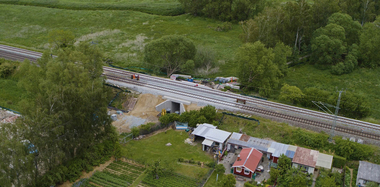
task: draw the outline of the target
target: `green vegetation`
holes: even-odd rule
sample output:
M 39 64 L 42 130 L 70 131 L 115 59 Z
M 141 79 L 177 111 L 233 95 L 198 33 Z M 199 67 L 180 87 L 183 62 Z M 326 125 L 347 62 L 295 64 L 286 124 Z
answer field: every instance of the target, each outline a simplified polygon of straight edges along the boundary
M 191 146 L 193 145 L 185 144 L 184 141 L 187 137 L 188 139 L 188 135 L 185 131 L 180 132 L 172 130 L 168 130 L 168 131 L 160 133 L 149 138 L 144 139 L 137 141 L 130 141 L 129 143 L 122 147 L 122 154 L 128 158 L 133 159 L 141 163 L 146 163 L 150 161 L 161 159 L 177 160 L 179 158 L 192 159 L 196 161 L 207 162 L 213 161 L 212 160 L 211 156 L 205 154 L 202 150 L 201 145 Z M 171 143 L 171 146 L 166 146 L 167 143 Z
M 173 174 L 166 174 L 156 179 L 151 175 L 147 175 L 142 182 L 144 183 L 142 184 L 147 184 L 148 186 L 163 187 L 176 187 L 180 186 L 187 187 L 192 187 L 197 186 L 199 185 L 199 181 L 195 179 L 181 175 L 176 174 L 172 173 Z
M 145 167 L 143 166 L 138 165 L 120 161 L 115 161 L 109 165 L 101 172 L 96 172 L 89 178 L 89 182 L 99 185 L 104 186 L 108 186 L 113 187 L 122 186 L 126 187 L 131 185 L 140 175 L 142 175 L 145 170 Z
M 203 46 L 212 49 L 215 53 L 218 68 L 223 69 L 223 74 L 235 75 L 236 70 L 232 68 L 229 62 L 234 57 L 234 52 L 241 43 L 238 39 L 238 35 L 242 31 L 238 25 L 233 25 L 231 30 L 227 32 L 219 32 L 214 29 L 222 22 L 185 15 L 172 17 L 152 15 L 131 11 L 114 11 L 110 10 L 98 11 L 81 11 L 54 9 L 50 9 L 39 7 L 4 5 L 0 5 L 0 19 L 3 20 L 0 24 L 0 36 L 3 42 L 12 43 L 42 50 L 48 49 L 48 33 L 53 30 L 65 30 L 73 32 L 76 38 L 77 45 L 80 41 L 88 42 L 92 41 L 105 52 L 106 57 L 111 58 L 117 65 L 125 67 L 134 66 L 147 67 L 148 65 L 143 62 L 143 46 L 151 40 L 160 38 L 163 36 L 175 34 L 185 36 L 193 41 L 196 46 Z M 221 76 L 221 71 L 215 71 L 208 70 L 211 72 L 218 72 Z
M 25 0 L 0 0 L 0 4 L 5 4 L 24 5 L 45 7 L 54 8 L 64 9 L 79 10 L 129 10 L 138 11 L 151 14 L 164 15 L 171 16 L 183 14 L 184 12 L 181 6 L 177 0 L 162 0 L 158 1 L 150 0 L 98 0 L 94 1 L 88 0 L 83 0 L 79 1 L 75 0 L 54 0 L 50 1 L 44 0 L 35 0 L 31 1 Z

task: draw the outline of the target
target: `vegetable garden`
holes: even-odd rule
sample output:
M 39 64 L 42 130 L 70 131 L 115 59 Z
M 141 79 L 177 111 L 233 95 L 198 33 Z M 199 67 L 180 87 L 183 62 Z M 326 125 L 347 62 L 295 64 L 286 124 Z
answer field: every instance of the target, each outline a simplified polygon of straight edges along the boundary
M 160 176 L 159 179 L 155 179 L 155 177 L 150 174 L 145 177 L 142 182 L 143 186 L 148 187 L 179 187 L 177 186 L 186 187 L 194 187 L 199 186 L 200 182 L 199 180 L 188 177 L 178 174 L 173 173 L 171 174 Z
M 88 186 L 92 187 L 94 186 L 111 187 L 127 187 L 131 185 L 145 170 L 145 166 L 140 166 L 133 164 L 121 161 L 115 161 L 108 166 L 102 171 L 100 172 L 98 171 L 93 174 L 89 180 L 89 184 L 88 184 L 84 186 Z

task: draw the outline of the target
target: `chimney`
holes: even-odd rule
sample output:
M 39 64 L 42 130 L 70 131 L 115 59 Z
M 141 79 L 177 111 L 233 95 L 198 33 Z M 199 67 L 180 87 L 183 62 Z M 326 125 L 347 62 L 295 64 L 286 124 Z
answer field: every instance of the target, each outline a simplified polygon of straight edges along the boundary
M 237 158 L 237 161 L 240 161 L 240 153 Z

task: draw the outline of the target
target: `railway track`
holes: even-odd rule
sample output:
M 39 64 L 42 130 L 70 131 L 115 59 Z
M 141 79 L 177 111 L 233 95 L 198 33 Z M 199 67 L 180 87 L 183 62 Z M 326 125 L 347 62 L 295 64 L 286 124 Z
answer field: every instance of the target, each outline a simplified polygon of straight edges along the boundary
M 106 73 L 108 79 L 143 87 L 146 87 L 166 92 L 174 93 L 178 95 L 186 96 L 190 96 L 197 99 L 226 106 L 237 109 L 241 111 L 284 120 L 288 122 L 300 123 L 318 128 L 329 130 L 332 128 L 331 123 L 335 116 L 315 111 L 296 107 L 250 97 L 237 94 L 224 92 L 217 90 L 195 87 L 167 79 L 140 74 L 140 79 L 143 81 L 135 81 L 128 79 L 133 72 L 121 70 L 104 66 L 103 68 L 105 72 L 113 73 L 119 76 L 114 76 Z M 335 131 L 375 140 L 380 140 L 380 125 L 338 116 L 337 121 L 338 125 L 335 127 Z M 12 60 L 22 61 L 26 58 L 35 63 L 42 55 L 42 53 L 27 50 L 3 45 L 0 45 L 0 57 Z M 242 99 L 247 101 L 247 105 L 236 103 L 236 99 Z M 147 80 L 145 84 L 143 80 Z M 164 84 L 168 86 L 163 87 Z M 192 90 L 189 92 L 184 92 L 187 91 Z M 124 78 L 120 76 L 125 76 Z
M 139 86 L 143 86 L 148 88 L 170 93 L 186 97 L 192 97 L 201 100 L 213 103 L 220 104 L 231 107 L 238 108 L 244 112 L 252 113 L 257 115 L 258 114 L 275 117 L 295 122 L 310 125 L 319 128 L 330 130 L 333 125 L 325 123 L 320 122 L 292 116 L 279 113 L 271 111 L 260 109 L 244 105 L 245 104 L 226 102 L 207 97 L 196 95 L 184 93 L 176 90 L 172 90 L 144 83 L 134 80 L 123 78 L 117 76 L 111 75 L 107 75 L 107 79 Z M 336 131 L 340 132 L 354 135 L 379 141 L 380 140 L 380 136 L 373 133 L 359 131 L 354 129 L 346 128 L 340 126 L 336 126 L 335 129 Z

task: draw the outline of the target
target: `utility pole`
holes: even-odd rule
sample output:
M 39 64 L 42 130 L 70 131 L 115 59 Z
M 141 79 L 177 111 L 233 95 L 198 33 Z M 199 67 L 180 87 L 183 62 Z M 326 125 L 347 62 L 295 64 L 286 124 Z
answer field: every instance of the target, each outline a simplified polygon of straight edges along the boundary
M 336 91 L 340 93 L 339 94 L 337 104 L 336 106 L 326 103 L 324 103 L 320 101 L 312 101 L 317 107 L 326 113 L 328 113 L 332 115 L 334 115 L 333 123 L 330 134 L 329 141 L 330 142 L 332 142 L 332 139 L 334 136 L 336 124 L 337 119 L 339 110 L 340 109 L 339 107 L 341 98 L 341 94 L 346 91 L 342 90 L 340 91 Z M 332 113 L 328 108 L 329 107 L 335 108 L 335 114 Z
M 335 115 L 332 128 L 331 131 L 330 138 L 329 136 L 329 141 L 331 142 L 335 132 L 334 132 L 336 125 L 336 123 L 338 115 L 339 108 L 341 97 L 342 92 L 346 92 L 342 90 L 337 92 L 339 92 L 339 94 L 337 104 L 335 108 Z

